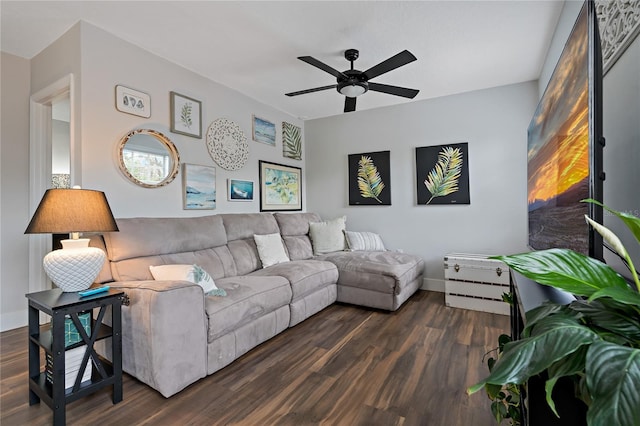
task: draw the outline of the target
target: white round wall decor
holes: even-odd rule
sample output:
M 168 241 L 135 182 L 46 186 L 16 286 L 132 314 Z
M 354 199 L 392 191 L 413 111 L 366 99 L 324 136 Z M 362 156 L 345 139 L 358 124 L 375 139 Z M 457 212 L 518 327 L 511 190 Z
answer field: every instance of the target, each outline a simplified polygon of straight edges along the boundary
M 206 140 L 207 148 L 212 159 L 221 167 L 226 170 L 238 170 L 242 168 L 248 159 L 249 151 L 246 137 L 238 125 L 232 121 L 224 118 L 220 118 L 212 122 L 207 131 Z

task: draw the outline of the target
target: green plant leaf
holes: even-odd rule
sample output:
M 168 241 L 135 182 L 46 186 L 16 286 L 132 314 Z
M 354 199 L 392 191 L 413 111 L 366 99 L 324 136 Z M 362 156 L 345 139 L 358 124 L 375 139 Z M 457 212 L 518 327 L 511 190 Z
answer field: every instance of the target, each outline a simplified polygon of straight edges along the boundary
M 527 325 L 522 333 L 524 337 L 529 337 L 530 333 L 530 329 L 535 326 L 536 323 L 542 319 L 548 317 L 549 315 L 562 313 L 571 317 L 569 308 L 565 305 L 559 305 L 561 304 L 547 302 L 538 307 L 537 307 L 526 312 L 525 316 Z
M 587 327 L 579 324 L 577 320 L 565 316 L 553 315 L 539 321 L 537 326 L 533 329 L 531 337 L 525 338 L 505 345 L 502 355 L 487 378 L 466 390 L 470 394 L 480 390 L 486 383 L 497 384 L 522 384 L 530 377 L 548 368 L 556 362 L 579 349 L 582 345 L 587 345 L 599 339 L 598 335 Z
M 632 274 L 636 287 L 636 288 L 640 288 L 640 279 L 636 271 L 633 261 L 623 244 L 617 236 L 617 235 L 602 225 L 594 221 L 585 215 L 587 221 L 603 238 L 625 261 Z M 610 209 L 594 200 L 589 199 L 583 201 L 589 201 L 601 206 L 610 212 L 618 216 L 627 226 L 640 244 L 640 219 L 626 213 L 623 213 Z
M 586 199 L 582 202 L 587 202 L 592 203 L 598 205 L 602 207 L 622 220 L 632 233 L 637 241 L 640 242 L 640 218 L 628 213 L 618 211 L 611 209 L 605 205 L 593 199 Z
M 364 198 L 373 198 L 380 203 L 383 202 L 378 198 L 385 187 L 385 185 L 380 176 L 378 170 L 370 156 L 362 156 L 358 163 L 358 178 L 357 178 L 360 195 Z
M 640 323 L 638 320 L 638 315 L 630 314 L 626 311 L 618 310 L 604 304 L 599 300 L 589 302 L 581 300 L 570 303 L 571 309 L 584 315 L 590 327 L 606 330 L 619 336 L 625 343 L 640 342 Z
M 601 341 L 591 345 L 587 353 L 586 364 L 586 376 L 587 386 L 592 399 L 592 402 L 587 413 L 587 421 L 590 426 L 636 426 L 640 424 L 640 394 L 637 387 L 640 382 L 640 350 Z
M 600 290 L 592 294 L 589 300 L 594 300 L 599 299 L 605 297 L 609 297 L 621 303 L 635 306 L 640 307 L 640 294 L 629 288 L 613 287 L 608 287 Z
M 445 196 L 458 191 L 458 180 L 461 174 L 463 162 L 463 156 L 460 148 L 444 147 L 438 155 L 438 161 L 434 167 L 429 173 L 424 183 L 428 190 L 432 196 L 425 204 L 429 204 L 435 197 Z
M 626 288 L 627 284 L 624 278 L 610 267 L 595 259 L 567 249 L 549 249 L 507 256 L 495 256 L 491 258 L 502 260 L 511 268 L 525 276 L 541 284 L 548 285 L 577 295 L 588 296 L 603 288 L 610 287 L 621 287 Z
M 511 342 L 512 340 L 511 336 L 510 336 L 506 334 L 501 334 L 498 339 L 499 349 L 500 352 L 502 352 L 504 347 L 507 343 Z
M 487 384 L 486 388 L 487 394 L 490 399 L 495 400 L 502 389 L 502 385 L 497 385 Z
M 581 347 L 573 353 L 555 363 L 548 368 L 548 373 L 549 379 L 546 381 L 545 386 L 546 399 L 547 403 L 557 417 L 560 417 L 556 410 L 552 395 L 553 389 L 558 380 L 562 377 L 576 375 L 581 373 L 585 370 L 586 357 L 588 346 L 585 345 Z

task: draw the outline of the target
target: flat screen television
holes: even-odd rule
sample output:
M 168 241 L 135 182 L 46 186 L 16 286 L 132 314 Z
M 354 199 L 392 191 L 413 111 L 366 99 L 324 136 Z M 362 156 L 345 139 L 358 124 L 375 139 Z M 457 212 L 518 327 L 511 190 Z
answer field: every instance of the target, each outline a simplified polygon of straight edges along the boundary
M 592 0 L 587 0 L 581 10 L 528 128 L 528 200 L 529 246 L 535 250 L 554 248 L 567 248 L 598 259 L 603 260 L 603 244 L 601 236 L 589 228 L 584 218 L 585 214 L 597 222 L 602 223 L 602 208 L 594 204 L 579 202 L 584 199 L 591 198 L 603 202 L 603 180 L 602 159 L 604 140 L 602 136 L 602 60 L 599 34 L 595 7 Z

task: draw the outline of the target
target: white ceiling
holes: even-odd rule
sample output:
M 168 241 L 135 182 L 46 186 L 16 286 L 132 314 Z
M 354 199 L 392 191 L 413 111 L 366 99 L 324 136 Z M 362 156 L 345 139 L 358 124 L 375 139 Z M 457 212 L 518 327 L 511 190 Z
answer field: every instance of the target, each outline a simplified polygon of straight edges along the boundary
M 336 83 L 334 77 L 295 58 L 299 56 L 311 56 L 341 71 L 350 68 L 343 55 L 346 48 L 360 49 L 360 57 L 355 63 L 355 69 L 365 70 L 407 48 L 417 57 L 417 61 L 375 78 L 374 82 L 419 89 L 421 93 L 413 100 L 370 91 L 358 98 L 357 111 L 538 79 L 563 4 L 561 0 L 535 1 L 288 1 L 4 1 L 0 1 L 1 51 L 31 59 L 77 22 L 84 20 L 132 43 L 206 77 L 297 117 L 308 119 L 342 114 L 345 98 L 334 89 L 288 98 L 284 93 Z

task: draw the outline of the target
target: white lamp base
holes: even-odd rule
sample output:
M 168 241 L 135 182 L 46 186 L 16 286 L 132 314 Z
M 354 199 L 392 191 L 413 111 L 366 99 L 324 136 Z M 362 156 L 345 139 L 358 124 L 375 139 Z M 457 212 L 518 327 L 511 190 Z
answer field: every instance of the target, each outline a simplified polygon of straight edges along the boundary
M 43 261 L 43 265 L 46 272 L 49 277 L 53 282 L 57 286 L 64 292 L 74 292 L 84 290 L 90 287 L 102 268 L 106 257 L 104 252 L 97 248 L 88 246 L 89 239 L 76 239 L 74 240 L 62 240 L 63 249 L 53 251 L 46 255 Z

